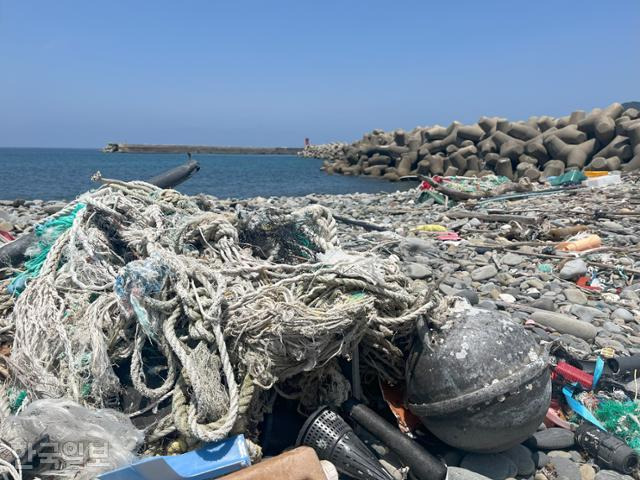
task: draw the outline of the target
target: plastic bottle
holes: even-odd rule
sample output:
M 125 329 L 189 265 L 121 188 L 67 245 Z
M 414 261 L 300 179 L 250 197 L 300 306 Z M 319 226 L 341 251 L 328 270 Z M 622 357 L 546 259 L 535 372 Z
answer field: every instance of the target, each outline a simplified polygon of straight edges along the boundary
M 592 178 L 590 178 L 582 183 L 586 186 L 591 187 L 601 187 L 618 184 L 622 182 L 621 176 L 618 174 L 609 174 L 609 175 Z
M 603 244 L 601 238 L 597 235 L 591 235 L 572 241 L 562 242 L 557 245 L 556 249 L 563 251 L 583 251 L 599 247 Z

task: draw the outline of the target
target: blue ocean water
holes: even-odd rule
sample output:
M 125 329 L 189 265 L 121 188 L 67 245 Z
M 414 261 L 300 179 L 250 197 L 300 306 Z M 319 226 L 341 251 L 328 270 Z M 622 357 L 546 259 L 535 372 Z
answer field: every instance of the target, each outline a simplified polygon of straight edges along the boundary
M 0 199 L 71 199 L 83 192 L 98 186 L 89 179 L 99 169 L 103 177 L 127 180 L 147 179 L 158 173 L 183 163 L 188 159 L 184 154 L 107 154 L 95 149 L 0 148 Z M 405 189 L 415 186 L 414 182 L 392 183 L 374 178 L 328 175 L 321 171 L 322 160 L 280 155 L 193 155 L 200 162 L 201 170 L 176 189 L 187 194 L 207 193 L 222 198 L 244 198 L 256 196 L 295 196 L 313 193 L 336 194 L 362 192 L 370 193 Z

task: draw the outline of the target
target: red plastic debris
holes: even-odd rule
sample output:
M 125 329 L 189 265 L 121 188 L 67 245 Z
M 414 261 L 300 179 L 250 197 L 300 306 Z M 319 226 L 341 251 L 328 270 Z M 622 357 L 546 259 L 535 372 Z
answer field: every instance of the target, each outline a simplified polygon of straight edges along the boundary
M 582 276 L 576 281 L 576 285 L 586 290 L 597 292 L 601 291 L 602 289 L 598 287 L 594 287 L 589 285 L 589 283 L 591 279 L 590 278 L 586 276 Z
M 436 237 L 438 240 L 445 241 L 457 241 L 461 240 L 461 237 L 455 232 L 445 232 L 440 234 Z
M 431 190 L 435 188 L 427 181 L 422 181 L 419 187 L 419 189 L 423 191 L 426 190 Z M 433 176 L 432 178 L 431 176 L 431 181 L 438 184 L 442 183 L 447 180 L 445 178 L 438 176 Z
M 565 362 L 559 362 L 552 372 L 552 380 L 563 380 L 569 383 L 579 383 L 584 389 L 590 390 L 593 385 L 593 375 L 589 374 L 578 368 Z
M 558 427 L 566 429 L 571 431 L 571 424 L 560 416 L 557 410 L 553 408 L 549 408 L 543 422 L 548 428 L 554 427 Z
M 8 232 L 0 230 L 0 237 L 2 237 L 8 241 L 12 241 L 15 240 L 15 237 Z

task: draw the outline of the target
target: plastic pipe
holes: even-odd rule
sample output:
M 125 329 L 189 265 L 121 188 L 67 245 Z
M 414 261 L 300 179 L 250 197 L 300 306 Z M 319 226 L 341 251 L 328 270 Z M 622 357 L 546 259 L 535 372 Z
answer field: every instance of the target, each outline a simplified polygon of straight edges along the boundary
M 184 182 L 192 175 L 200 169 L 199 163 L 195 160 L 191 160 L 186 163 L 155 176 L 148 180 L 147 182 L 163 189 L 172 188 Z
M 582 387 L 588 390 L 592 389 L 594 377 L 590 374 L 565 362 L 559 362 L 552 372 L 552 378 L 555 379 L 559 376 L 570 383 L 578 382 Z
M 447 469 L 445 465 L 416 442 L 402 433 L 372 410 L 364 405 L 349 401 L 344 407 L 349 416 L 356 422 L 380 440 L 404 462 L 410 469 L 411 474 L 418 480 L 441 480 L 446 477 Z
M 614 375 L 623 375 L 627 373 L 631 372 L 635 370 L 640 370 L 640 355 L 635 355 L 633 356 L 622 357 L 612 358 L 607 360 L 607 364 L 611 370 Z

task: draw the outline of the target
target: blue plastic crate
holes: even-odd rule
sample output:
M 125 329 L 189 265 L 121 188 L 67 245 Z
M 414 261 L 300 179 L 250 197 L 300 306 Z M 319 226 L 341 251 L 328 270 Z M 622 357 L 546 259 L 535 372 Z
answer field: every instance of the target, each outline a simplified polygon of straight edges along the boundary
M 133 464 L 102 474 L 98 478 L 102 480 L 203 480 L 216 478 L 236 471 L 251 465 L 248 451 L 243 434 L 218 442 L 210 443 L 199 449 L 181 455 L 149 457 Z

